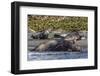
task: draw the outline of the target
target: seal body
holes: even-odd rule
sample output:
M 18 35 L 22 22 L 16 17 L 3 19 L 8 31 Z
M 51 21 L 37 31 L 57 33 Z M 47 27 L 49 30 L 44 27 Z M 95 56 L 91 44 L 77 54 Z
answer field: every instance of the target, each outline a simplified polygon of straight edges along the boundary
M 74 40 L 69 40 L 62 39 L 58 40 L 51 40 L 47 42 L 42 43 L 36 47 L 35 47 L 34 51 L 40 51 L 38 52 L 47 51 L 70 51 L 68 50 L 73 51 L 80 51 L 80 47 L 76 45 Z

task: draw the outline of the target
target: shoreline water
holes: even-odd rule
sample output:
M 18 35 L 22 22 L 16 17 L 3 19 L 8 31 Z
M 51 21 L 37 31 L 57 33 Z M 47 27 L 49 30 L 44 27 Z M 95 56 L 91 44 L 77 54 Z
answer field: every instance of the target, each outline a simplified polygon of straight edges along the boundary
M 30 61 L 37 60 L 35 61 L 42 60 L 55 60 L 68 59 L 84 59 L 88 58 L 88 52 L 87 51 L 81 52 L 83 51 L 79 52 L 67 52 L 61 51 L 63 52 L 40 52 L 42 53 L 38 52 L 30 52 L 29 51 L 27 60 Z

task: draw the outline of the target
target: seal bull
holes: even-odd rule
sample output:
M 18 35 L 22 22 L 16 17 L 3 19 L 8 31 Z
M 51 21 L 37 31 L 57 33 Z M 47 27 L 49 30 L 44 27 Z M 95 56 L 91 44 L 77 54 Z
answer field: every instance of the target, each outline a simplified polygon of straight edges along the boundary
M 46 51 L 80 51 L 80 47 L 75 44 L 75 40 L 70 40 L 66 39 L 68 40 L 64 39 L 59 39 L 61 40 L 51 40 L 47 42 L 42 43 L 33 49 L 33 51 L 37 51 L 41 52 Z

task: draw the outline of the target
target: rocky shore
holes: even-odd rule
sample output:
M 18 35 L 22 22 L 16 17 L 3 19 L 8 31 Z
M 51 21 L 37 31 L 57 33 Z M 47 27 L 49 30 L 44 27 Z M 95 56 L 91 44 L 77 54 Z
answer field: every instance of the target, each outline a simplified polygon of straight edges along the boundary
M 88 47 L 87 43 L 88 45 L 87 41 L 88 43 L 87 39 L 87 35 L 85 34 L 84 36 L 84 33 L 80 33 L 80 34 L 76 32 L 75 33 L 73 32 L 69 34 L 66 36 L 64 35 L 66 34 L 62 34 L 58 35 L 60 34 L 57 35 L 60 36 L 61 37 L 57 37 L 42 39 L 34 39 L 31 37 L 33 33 L 31 32 L 29 33 L 28 34 L 28 50 L 31 51 L 43 52 L 46 51 L 69 51 L 74 52 L 74 51 L 78 52 L 82 50 L 84 48 L 88 48 Z

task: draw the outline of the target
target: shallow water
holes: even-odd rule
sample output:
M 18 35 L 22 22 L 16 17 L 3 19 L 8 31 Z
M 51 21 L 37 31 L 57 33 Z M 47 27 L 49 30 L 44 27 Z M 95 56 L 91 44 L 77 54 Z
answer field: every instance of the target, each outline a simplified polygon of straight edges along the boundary
M 85 49 L 80 52 L 64 52 L 66 51 L 58 52 L 28 52 L 28 61 L 35 60 L 53 60 L 66 59 L 84 59 L 88 58 L 88 53 L 86 49 Z

